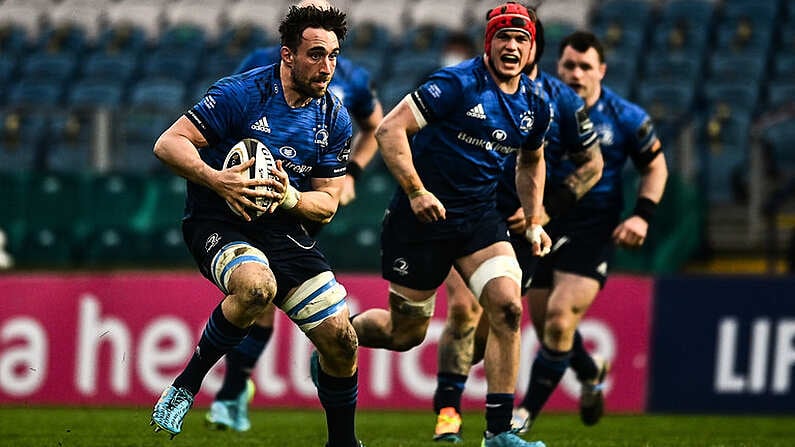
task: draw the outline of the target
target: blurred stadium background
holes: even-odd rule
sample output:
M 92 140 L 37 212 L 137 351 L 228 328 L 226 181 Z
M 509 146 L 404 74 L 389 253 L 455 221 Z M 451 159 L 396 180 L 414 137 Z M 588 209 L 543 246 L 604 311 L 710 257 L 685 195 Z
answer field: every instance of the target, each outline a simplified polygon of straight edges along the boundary
M 218 293 L 195 272 L 179 228 L 185 183 L 165 170 L 150 152 L 155 139 L 179 114 L 198 100 L 213 81 L 232 72 L 250 49 L 277 43 L 277 24 L 289 3 L 285 0 L 0 0 L 0 231 L 0 290 L 0 404 L 148 404 L 173 374 L 154 374 L 156 369 L 180 367 L 186 354 L 173 346 L 161 356 L 146 357 L 156 335 L 187 339 L 199 329 Z M 795 281 L 783 277 L 792 272 L 795 175 L 795 1 L 791 0 L 548 0 L 539 6 L 548 42 L 542 67 L 553 74 L 558 41 L 576 28 L 596 31 L 608 48 L 606 85 L 644 106 L 656 121 L 672 172 L 665 196 L 643 251 L 619 251 L 613 270 L 630 276 L 615 275 L 588 324 L 589 341 L 624 358 L 615 375 L 627 404 L 614 395 L 612 404 L 627 411 L 676 411 L 795 413 L 792 384 L 795 361 Z M 348 11 L 352 27 L 342 54 L 369 68 L 387 111 L 440 62 L 446 35 L 461 30 L 482 47 L 482 16 L 495 0 L 337 0 L 332 3 Z M 336 269 L 342 273 L 355 302 L 379 287 L 379 224 L 395 184 L 379 159 L 359 179 L 357 201 L 341 210 L 319 240 Z M 259 375 L 264 396 L 278 395 L 288 380 L 298 406 L 313 405 L 313 388 L 286 370 L 307 352 L 284 327 L 271 344 L 285 349 L 262 363 L 282 376 Z M 432 382 L 403 383 L 389 395 L 383 382 L 361 392 L 366 406 L 403 399 L 424 408 Z M 33 361 L 38 334 L 53 331 L 51 368 Z M 406 372 L 425 359 L 431 369 L 433 353 L 405 354 Z M 127 362 L 138 364 L 132 385 L 124 380 Z M 576 389 L 559 408 L 576 408 Z M 362 358 L 377 365 L 387 357 L 368 353 Z M 142 348 L 129 357 L 130 335 Z M 630 185 L 637 179 L 631 167 L 625 172 Z M 625 202 L 634 204 L 634 190 L 629 187 Z M 367 306 L 383 304 L 377 293 Z M 740 272 L 764 275 L 727 277 Z
M 15 268 L 150 266 L 191 266 L 177 231 L 184 185 L 168 173 L 150 153 L 154 139 L 216 79 L 233 71 L 244 55 L 255 47 L 277 43 L 277 22 L 289 3 L 284 0 L 5 0 L 0 3 L 0 131 L 0 225 L 6 236 L 6 250 Z M 689 271 L 784 272 L 795 216 L 786 200 L 793 190 L 791 173 L 795 158 L 789 145 L 795 133 L 795 2 L 784 0 L 604 0 L 560 0 L 541 3 L 539 14 L 546 24 L 548 47 L 542 66 L 553 73 L 559 38 L 578 28 L 592 29 L 608 47 L 606 84 L 645 107 L 659 126 L 672 173 L 660 216 L 644 251 L 618 254 L 616 269 L 658 273 Z M 494 0 L 409 0 L 384 2 L 344 0 L 335 3 L 349 12 L 352 29 L 343 49 L 346 56 L 369 68 L 387 110 L 439 63 L 445 35 L 463 30 L 482 46 L 482 14 Z M 360 185 L 360 201 L 342 211 L 322 239 L 326 249 L 341 269 L 376 270 L 379 217 L 394 185 L 383 165 L 376 161 Z

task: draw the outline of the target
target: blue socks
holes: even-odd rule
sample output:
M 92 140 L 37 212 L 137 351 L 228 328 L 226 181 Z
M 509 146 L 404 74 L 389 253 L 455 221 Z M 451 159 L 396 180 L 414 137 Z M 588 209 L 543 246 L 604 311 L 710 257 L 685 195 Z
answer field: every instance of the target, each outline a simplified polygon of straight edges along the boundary
M 512 415 L 514 400 L 514 394 L 502 393 L 489 393 L 486 397 L 486 415 L 487 431 L 495 435 L 510 430 L 510 424 Z
M 226 365 L 226 371 L 223 384 L 216 396 L 216 400 L 234 400 L 241 394 L 246 387 L 246 380 L 250 377 L 258 359 L 266 347 L 272 335 L 273 331 L 273 327 L 264 327 L 256 324 L 251 327 L 249 334 L 231 351 L 227 353 L 225 357 Z
M 318 371 L 318 393 L 319 399 L 325 411 L 329 438 L 327 447 L 348 447 L 358 445 L 355 433 L 355 412 L 358 393 L 358 371 L 353 376 L 343 378 L 330 376 L 319 366 Z
M 528 390 L 522 402 L 521 406 L 525 408 L 529 411 L 531 419 L 535 419 L 538 415 L 541 409 L 557 386 L 569 365 L 571 356 L 571 351 L 564 352 L 552 350 L 542 344 L 532 366 Z
M 225 318 L 221 309 L 220 302 L 211 315 L 206 325 L 195 351 L 188 364 L 180 375 L 175 379 L 173 386 L 187 389 L 195 396 L 198 392 L 204 378 L 209 371 L 220 358 L 240 343 L 249 331 L 249 328 L 239 328 L 235 326 Z
M 438 372 L 437 377 L 437 387 L 435 391 L 433 400 L 434 412 L 438 414 L 442 408 L 453 407 L 460 415 L 461 411 L 461 399 L 464 389 L 467 376 L 459 374 Z
M 575 372 L 579 381 L 584 382 L 595 379 L 599 372 L 597 367 L 591 356 L 585 349 L 582 337 L 579 331 L 577 330 L 574 336 L 574 340 L 570 365 Z

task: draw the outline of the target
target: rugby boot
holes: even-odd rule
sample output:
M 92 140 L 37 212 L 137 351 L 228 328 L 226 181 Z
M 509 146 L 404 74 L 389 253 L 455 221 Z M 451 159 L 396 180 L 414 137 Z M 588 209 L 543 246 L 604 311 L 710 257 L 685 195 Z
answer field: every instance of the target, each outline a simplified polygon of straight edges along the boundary
M 170 386 L 161 395 L 153 410 L 150 426 L 155 426 L 154 431 L 157 432 L 163 430 L 169 433 L 172 439 L 181 432 L 184 419 L 194 402 L 194 397 L 187 389 Z
M 581 390 L 579 406 L 580 417 L 584 425 L 589 426 L 597 424 L 603 415 L 604 411 L 604 383 L 610 368 L 610 364 L 602 357 L 598 355 L 593 355 L 593 359 L 597 366 L 598 372 L 596 379 L 586 382 L 581 382 Z
M 454 407 L 446 407 L 441 409 L 439 414 L 437 416 L 437 422 L 435 428 L 434 441 L 440 441 L 454 443 L 459 443 L 463 442 L 462 433 L 462 419 L 460 415 L 455 409 Z

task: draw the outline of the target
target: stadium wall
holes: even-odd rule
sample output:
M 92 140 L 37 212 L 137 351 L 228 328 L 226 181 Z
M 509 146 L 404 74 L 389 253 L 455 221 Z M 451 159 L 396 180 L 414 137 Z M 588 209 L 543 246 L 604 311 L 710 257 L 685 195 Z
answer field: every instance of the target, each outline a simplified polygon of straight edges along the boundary
M 723 413 L 795 413 L 795 307 L 793 279 L 669 277 L 656 280 L 644 277 L 613 275 L 580 327 L 589 348 L 612 360 L 613 366 L 606 389 L 608 412 Z M 86 274 L 32 274 L 0 276 L 0 405 L 150 406 L 175 376 L 191 354 L 208 315 L 221 296 L 211 284 L 194 273 L 121 272 Z M 404 354 L 364 348 L 360 355 L 360 407 L 366 408 L 430 409 L 435 383 L 436 347 L 445 317 L 445 294 L 441 291 L 426 343 Z M 278 313 L 275 334 L 253 375 L 257 388 L 254 407 L 317 407 L 316 393 L 310 380 L 307 360 L 311 347 L 304 335 Z M 374 275 L 341 274 L 338 279 L 347 287 L 352 311 L 386 305 L 386 282 Z M 580 388 L 570 371 L 547 406 L 551 411 L 575 411 Z M 518 390 L 525 393 L 530 359 L 539 345 L 525 314 L 523 326 L 522 361 Z M 481 409 L 486 388 L 481 364 L 473 370 L 464 397 L 464 407 Z M 222 361 L 207 378 L 196 404 L 206 407 L 221 384 Z
M 177 273 L 123 272 L 88 274 L 43 274 L 7 275 L 0 278 L 0 405 L 150 406 L 181 369 L 190 356 L 211 309 L 217 304 L 221 294 L 208 282 L 193 272 Z M 615 275 L 580 326 L 588 347 L 612 359 L 614 366 L 607 388 L 610 411 L 641 412 L 645 407 L 652 282 L 649 278 Z M 435 384 L 436 346 L 445 317 L 445 295 L 442 290 L 426 342 L 405 354 L 365 349 L 360 354 L 360 408 L 430 409 Z M 315 389 L 309 377 L 308 360 L 311 346 L 304 336 L 279 313 L 273 338 L 253 375 L 258 388 L 253 405 L 263 407 L 318 407 Z M 386 305 L 386 282 L 374 275 L 340 274 L 339 280 L 348 290 L 352 311 Z M 575 411 L 580 387 L 569 372 L 548 405 L 549 410 Z M 469 381 L 463 403 L 465 407 L 482 408 L 486 388 L 483 367 L 476 367 Z M 196 404 L 206 407 L 221 384 L 222 361 L 206 379 Z M 523 329 L 522 356 L 528 360 L 539 344 L 525 314 Z M 524 361 L 520 372 L 519 391 L 525 393 L 530 361 Z

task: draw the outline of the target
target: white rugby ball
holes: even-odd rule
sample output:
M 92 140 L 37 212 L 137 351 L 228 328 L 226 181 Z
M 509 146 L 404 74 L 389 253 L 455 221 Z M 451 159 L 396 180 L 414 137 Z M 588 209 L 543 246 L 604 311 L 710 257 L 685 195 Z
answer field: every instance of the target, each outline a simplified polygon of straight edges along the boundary
M 242 140 L 234 145 L 229 151 L 223 164 L 223 169 L 228 169 L 245 163 L 255 157 L 255 162 L 248 171 L 249 179 L 259 179 L 272 178 L 278 180 L 278 177 L 270 173 L 270 168 L 275 168 L 276 164 L 272 154 L 268 148 L 261 142 L 255 139 L 246 138 Z M 258 205 L 267 208 L 272 205 L 273 199 L 265 197 L 256 197 L 254 201 Z M 272 188 L 268 186 L 258 186 L 255 190 L 262 191 L 272 191 Z M 258 217 L 264 213 L 256 210 L 252 210 L 254 217 Z M 235 214 L 240 215 L 228 202 L 226 203 Z

